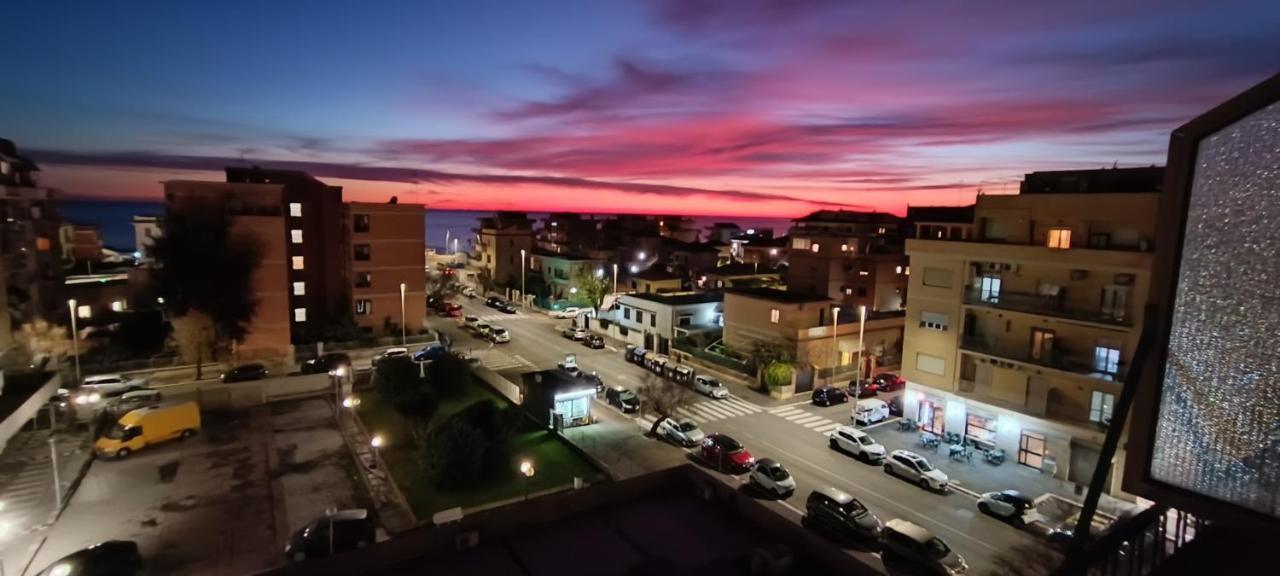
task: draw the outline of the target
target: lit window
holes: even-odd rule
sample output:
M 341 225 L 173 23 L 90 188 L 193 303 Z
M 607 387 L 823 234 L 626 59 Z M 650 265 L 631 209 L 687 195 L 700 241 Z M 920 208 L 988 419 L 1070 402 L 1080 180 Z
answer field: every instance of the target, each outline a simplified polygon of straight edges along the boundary
M 779 323 L 780 319 L 780 309 L 770 309 L 770 322 L 775 324 Z
M 291 266 L 293 270 L 304 270 L 304 256 L 293 256 L 291 259 Z
M 301 203 L 289 203 L 289 212 L 291 217 L 302 217 L 302 207 Z
M 371 272 L 357 272 L 355 279 L 355 287 L 360 288 L 367 288 L 371 286 L 372 280 Z
M 877 233 L 882 235 L 886 233 L 886 228 L 882 226 L 878 228 Z
M 77 308 L 77 316 L 82 319 L 86 319 L 91 317 L 92 313 L 91 306 L 89 305 L 79 305 Z
M 869 271 L 865 270 L 859 270 L 858 273 L 859 276 L 867 276 L 869 275 Z
M 903 272 L 903 267 L 901 266 L 896 266 L 895 271 L 895 273 L 900 274 L 904 273 Z
M 355 314 L 363 316 L 372 314 L 372 301 L 368 299 L 360 299 L 355 301 Z
M 810 251 L 814 253 L 818 253 L 820 249 L 820 244 L 816 243 L 814 243 L 810 245 Z
M 1118 373 L 1118 366 L 1120 359 L 1120 349 L 1108 346 L 1095 346 L 1095 352 L 1094 369 L 1102 374 L 1114 375 Z
M 36 237 L 36 249 L 39 251 L 49 251 L 51 248 L 51 242 L 49 238 L 45 237 Z
M 909 266 L 905 266 L 904 269 L 903 273 L 906 275 L 910 275 L 910 268 Z
M 299 229 L 292 229 L 291 232 L 291 239 L 292 243 L 297 244 L 303 243 L 303 231 Z
M 1112 415 L 1112 411 L 1115 400 L 1114 395 L 1099 391 L 1093 391 L 1090 412 L 1090 421 L 1105 425 L 1109 425 Z
M 847 252 L 849 249 L 849 247 L 847 243 L 841 245 L 841 251 L 843 252 Z
M 116 312 L 120 312 L 124 311 L 126 303 L 124 300 L 116 300 L 111 303 L 111 309 Z
M 1071 230 L 1068 228 L 1051 228 L 1048 233 L 1048 247 L 1055 249 L 1066 249 L 1070 248 L 1071 240 Z
M 845 295 L 851 295 L 852 293 L 852 289 L 848 287 L 847 286 L 844 290 Z
M 294 321 L 299 323 L 306 322 L 307 319 L 306 308 L 294 308 Z
M 305 287 L 305 282 L 293 282 L 293 294 L 296 296 L 304 296 L 306 292 Z
M 769 255 L 772 256 L 777 256 L 778 254 L 778 249 L 776 248 L 771 248 L 769 251 Z

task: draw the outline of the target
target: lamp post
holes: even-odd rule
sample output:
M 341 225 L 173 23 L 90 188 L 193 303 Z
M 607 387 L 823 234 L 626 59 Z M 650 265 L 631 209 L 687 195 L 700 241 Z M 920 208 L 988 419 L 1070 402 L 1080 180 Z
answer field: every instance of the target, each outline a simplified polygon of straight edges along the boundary
M 527 301 L 525 294 L 526 284 L 526 249 L 520 249 L 521 259 L 521 288 L 520 293 L 523 307 Z
M 48 438 L 48 442 L 51 453 L 51 460 L 53 475 L 53 480 L 55 491 L 55 507 L 61 507 L 62 491 L 60 483 L 56 445 L 54 437 L 52 435 Z
M 406 345 L 406 321 L 405 306 L 406 284 L 402 282 L 399 286 L 400 290 L 400 303 L 401 313 L 400 318 L 402 337 L 402 346 Z
M 370 445 L 373 450 L 374 459 L 373 460 L 373 468 L 379 468 L 380 454 L 379 449 L 383 446 L 385 442 L 383 437 L 379 434 L 374 434 L 370 440 Z
M 859 347 L 857 361 L 857 377 L 859 384 L 859 389 L 861 385 L 862 367 L 863 345 L 863 338 L 867 308 L 866 305 L 859 305 Z
M 829 384 L 834 385 L 836 370 L 839 362 L 837 338 L 838 328 L 838 315 L 841 308 L 838 306 L 832 306 L 832 317 L 833 321 L 832 330 L 832 369 Z M 857 391 L 855 389 L 855 396 Z
M 77 316 L 77 301 L 69 298 L 68 303 L 71 319 L 71 328 L 72 332 L 71 336 L 73 344 L 73 351 L 76 380 L 78 385 L 81 381 L 81 369 L 78 350 L 78 334 L 76 318 Z
M 525 460 L 521 462 L 519 469 L 521 473 L 525 478 L 525 493 L 524 498 L 527 502 L 529 495 L 529 486 L 531 478 L 535 475 L 535 470 L 532 462 L 528 460 Z
M 612 266 L 613 270 L 613 289 L 612 291 L 615 295 L 617 292 L 618 265 L 619 264 L 614 263 Z
M 344 400 L 342 394 L 342 379 L 346 374 L 346 366 L 340 366 L 329 371 L 331 382 L 334 386 L 335 414 L 335 419 L 340 419 L 340 411 L 343 406 L 350 408 L 354 405 L 353 401 L 349 399 Z

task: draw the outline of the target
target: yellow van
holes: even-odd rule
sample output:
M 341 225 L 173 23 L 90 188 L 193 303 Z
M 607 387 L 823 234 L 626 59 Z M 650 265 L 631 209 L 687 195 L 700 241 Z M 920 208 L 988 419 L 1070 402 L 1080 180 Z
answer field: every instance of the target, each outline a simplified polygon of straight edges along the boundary
M 95 451 L 102 456 L 124 457 L 143 447 L 180 437 L 187 438 L 197 433 L 202 425 L 198 405 L 194 402 L 186 402 L 181 404 L 141 408 L 127 413 L 102 437 L 95 442 Z

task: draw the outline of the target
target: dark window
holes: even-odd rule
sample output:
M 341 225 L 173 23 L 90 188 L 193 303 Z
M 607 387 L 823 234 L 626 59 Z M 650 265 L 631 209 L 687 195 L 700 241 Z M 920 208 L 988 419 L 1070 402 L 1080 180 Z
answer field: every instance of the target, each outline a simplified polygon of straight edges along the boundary
M 656 327 L 656 314 L 651 313 L 650 316 L 650 323 L 651 327 Z
M 635 318 L 637 323 L 643 323 L 644 321 L 644 312 L 637 309 L 636 314 L 636 318 Z
M 359 233 L 368 232 L 370 227 L 370 217 L 366 214 L 355 214 L 353 222 L 353 231 Z
M 372 275 L 368 272 L 357 272 L 355 278 L 355 287 L 360 288 L 367 288 L 371 286 L 371 281 Z
M 680 317 L 678 323 L 679 326 L 687 326 L 691 325 L 691 316 L 686 315 Z
M 623 311 L 624 319 L 630 320 L 631 318 L 631 313 L 630 315 L 631 310 L 629 308 L 623 307 Z
M 354 246 L 353 252 L 355 261 L 366 261 L 370 260 L 371 252 L 370 244 L 358 244 Z
M 866 287 L 862 286 L 861 286 L 857 288 L 857 296 L 860 297 L 865 297 L 868 295 L 868 291 Z

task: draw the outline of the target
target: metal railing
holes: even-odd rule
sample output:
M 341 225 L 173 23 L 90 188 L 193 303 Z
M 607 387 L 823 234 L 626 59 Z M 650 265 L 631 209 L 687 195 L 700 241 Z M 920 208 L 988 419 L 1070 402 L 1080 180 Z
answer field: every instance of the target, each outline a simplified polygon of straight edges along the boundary
M 1130 327 L 1134 324 L 1125 312 L 1107 314 L 1099 310 L 1087 310 L 1067 306 L 1061 298 L 1004 290 L 995 295 L 985 294 L 979 289 L 970 288 L 965 290 L 964 300 L 966 304 L 1068 319 L 1072 319 L 1116 326 Z
M 1110 530 L 1086 545 L 1081 554 L 1069 555 L 1052 576 L 1111 576 L 1115 575 L 1142 576 L 1155 572 L 1158 567 L 1176 554 L 1178 550 L 1194 539 L 1196 534 L 1207 526 L 1206 522 L 1185 512 L 1160 505 L 1155 505 L 1130 518 L 1113 524 Z
M 1070 354 L 1063 349 L 1061 342 L 1057 342 L 1054 349 L 1042 352 L 1038 357 L 1033 356 L 1029 347 L 1025 344 L 1016 346 L 998 345 L 991 339 L 980 334 L 964 336 L 961 341 L 961 349 L 968 351 L 997 357 L 1021 363 L 1035 365 L 1088 376 L 1104 380 L 1115 381 L 1122 380 L 1127 372 L 1126 364 L 1120 363 L 1116 373 L 1106 373 L 1096 369 L 1091 358 L 1085 358 Z

